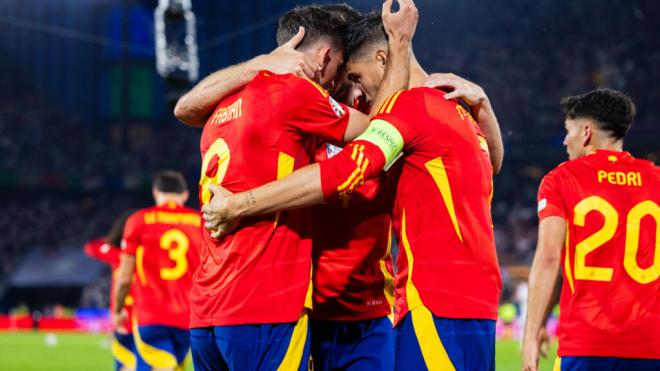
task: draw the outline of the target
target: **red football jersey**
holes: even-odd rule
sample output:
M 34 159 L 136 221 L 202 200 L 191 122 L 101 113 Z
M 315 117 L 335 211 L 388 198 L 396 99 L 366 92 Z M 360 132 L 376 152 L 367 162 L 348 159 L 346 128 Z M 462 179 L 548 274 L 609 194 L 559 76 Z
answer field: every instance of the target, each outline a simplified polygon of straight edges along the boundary
M 342 153 L 327 161 L 320 163 L 324 194 L 328 197 L 338 194 L 342 198 L 366 179 L 372 178 L 387 165 L 391 165 L 400 156 L 399 162 L 386 174 L 395 184 L 395 203 L 393 213 L 393 226 L 399 241 L 400 251 L 397 261 L 397 275 L 395 281 L 395 317 L 397 324 L 410 309 L 424 304 L 437 317 L 483 319 L 496 319 L 501 283 L 495 247 L 490 210 L 490 200 L 492 193 L 492 168 L 485 139 L 471 115 L 457 102 L 444 100 L 442 91 L 427 88 L 417 88 L 395 94 L 386 100 L 366 132 L 348 146 Z
M 199 249 L 201 233 L 201 217 L 198 211 L 171 203 L 140 210 L 130 216 L 125 225 L 122 244 L 122 252 L 136 257 L 136 280 L 133 285 L 138 298 L 134 306 L 138 325 L 161 325 L 187 329 L 189 325 L 189 295 L 192 284 L 192 276 L 199 263 Z
M 291 75 L 275 75 L 268 72 L 261 72 L 241 90 L 221 102 L 204 127 L 200 147 L 203 158 L 200 185 L 200 200 L 203 205 L 210 201 L 209 184 L 219 184 L 233 192 L 245 191 L 288 175 L 295 169 L 309 164 L 313 158 L 317 137 L 333 143 L 342 142 L 348 122 L 348 107 L 334 101 L 325 90 L 313 82 Z M 208 230 L 204 230 L 201 254 L 201 265 L 195 275 L 195 281 L 192 291 L 192 327 L 294 322 L 299 318 L 305 305 L 311 307 L 311 230 L 309 210 L 296 210 L 271 215 L 243 219 L 236 230 L 218 241 L 211 238 Z
M 539 219 L 557 215 L 567 221 L 566 249 L 562 255 L 563 283 L 560 301 L 559 342 L 558 355 L 563 356 L 598 356 L 632 358 L 660 359 L 660 206 L 660 169 L 648 161 L 636 159 L 626 152 L 598 150 L 587 156 L 561 164 L 544 178 L 539 189 L 538 199 Z
M 392 311 L 393 295 L 392 259 L 390 255 L 391 239 L 391 222 L 388 205 L 381 179 L 369 180 L 353 193 L 351 199 L 333 201 L 313 209 L 313 303 L 312 317 L 320 320 L 351 321 L 373 319 L 389 315 Z M 321 144 L 317 150 L 316 161 L 324 161 L 336 154 L 341 148 L 328 144 Z
M 111 266 L 112 270 L 112 274 L 110 294 L 110 298 L 111 320 L 114 315 L 115 297 L 113 290 L 115 286 L 115 281 L 118 271 L 120 252 L 121 251 L 119 247 L 112 246 L 106 242 L 102 237 L 88 242 L 84 246 L 84 250 L 87 255 Z M 133 286 L 125 300 L 124 307 L 128 315 L 127 319 L 122 325 L 122 329 L 128 333 L 132 333 L 132 327 L 129 319 L 132 318 L 135 295 L 135 289 Z

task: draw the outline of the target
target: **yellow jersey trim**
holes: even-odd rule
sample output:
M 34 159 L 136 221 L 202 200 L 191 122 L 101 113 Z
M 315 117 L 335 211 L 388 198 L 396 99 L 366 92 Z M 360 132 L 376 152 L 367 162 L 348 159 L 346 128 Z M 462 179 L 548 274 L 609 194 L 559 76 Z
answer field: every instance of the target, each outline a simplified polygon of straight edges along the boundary
M 414 264 L 414 258 L 411 249 L 409 241 L 407 236 L 406 223 L 406 210 L 404 209 L 403 211 L 401 233 L 402 237 L 402 242 L 408 265 L 408 276 L 406 284 L 406 298 L 409 311 L 415 308 L 423 305 L 417 289 L 413 283 L 412 279 Z
M 440 192 L 456 233 L 460 241 L 463 242 L 462 235 L 458 223 L 456 212 L 454 206 L 451 189 L 448 177 L 442 158 L 438 157 L 426 163 L 425 165 L 435 182 L 440 191 Z

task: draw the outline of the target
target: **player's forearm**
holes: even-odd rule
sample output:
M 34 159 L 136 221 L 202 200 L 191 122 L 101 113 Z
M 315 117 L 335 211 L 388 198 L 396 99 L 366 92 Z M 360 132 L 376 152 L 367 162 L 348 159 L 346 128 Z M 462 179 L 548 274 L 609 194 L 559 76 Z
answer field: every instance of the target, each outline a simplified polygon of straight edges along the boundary
M 174 115 L 182 122 L 190 126 L 203 126 L 219 102 L 233 91 L 245 85 L 253 79 L 259 71 L 260 60 L 261 56 L 258 56 L 249 61 L 217 71 L 204 79 L 200 82 L 191 90 L 179 99 L 174 110 Z
M 493 171 L 496 175 L 501 169 L 503 161 L 504 153 L 503 141 L 499 124 L 489 99 L 487 99 L 477 107 L 473 107 L 475 112 L 474 111 L 479 127 L 485 136 L 489 151 L 491 163 L 493 167 Z
M 526 339 L 536 339 L 539 330 L 544 324 L 546 320 L 546 314 L 549 313 L 555 287 L 560 267 L 560 261 L 559 257 L 546 255 L 538 252 L 544 249 L 540 248 L 536 255 L 531 269 L 529 281 L 528 311 L 524 335 Z
M 387 98 L 395 92 L 408 89 L 410 77 L 410 71 L 412 51 L 410 41 L 402 40 L 396 40 L 390 39 L 388 59 L 386 64 L 383 78 L 373 103 L 370 115 L 372 117 L 378 114 L 379 109 Z
M 323 203 L 323 194 L 321 186 L 320 169 L 318 164 L 313 164 L 297 170 L 290 175 L 280 180 L 272 182 L 246 192 L 237 193 L 227 199 L 228 219 L 233 219 L 258 215 L 270 214 L 279 211 L 306 207 Z
M 114 312 L 119 314 L 123 310 L 125 301 L 130 291 L 131 287 L 131 282 L 120 281 L 118 280 L 115 285 L 114 292 L 115 303 Z

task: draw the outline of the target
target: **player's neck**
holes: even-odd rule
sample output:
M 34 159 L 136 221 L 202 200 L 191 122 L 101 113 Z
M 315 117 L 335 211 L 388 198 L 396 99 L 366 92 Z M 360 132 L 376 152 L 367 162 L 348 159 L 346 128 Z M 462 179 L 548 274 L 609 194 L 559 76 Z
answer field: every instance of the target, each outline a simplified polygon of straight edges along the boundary
M 590 153 L 596 150 L 602 150 L 618 152 L 623 152 L 623 140 L 618 140 L 616 141 L 606 141 L 602 142 L 587 146 L 587 153 Z
M 156 206 L 161 207 L 170 206 L 181 206 L 183 205 L 180 199 L 176 198 L 162 198 L 157 200 L 156 205 Z
M 428 77 L 428 75 L 424 70 L 417 60 L 414 55 L 411 58 L 410 74 L 409 83 L 409 88 L 421 87 L 424 83 Z

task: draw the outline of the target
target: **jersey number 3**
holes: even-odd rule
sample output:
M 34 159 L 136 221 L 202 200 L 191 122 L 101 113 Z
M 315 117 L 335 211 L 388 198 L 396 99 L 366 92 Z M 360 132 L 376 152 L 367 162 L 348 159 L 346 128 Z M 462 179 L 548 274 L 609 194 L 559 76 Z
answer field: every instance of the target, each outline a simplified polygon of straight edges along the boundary
M 642 284 L 647 284 L 656 280 L 660 277 L 660 207 L 655 202 L 648 200 L 639 203 L 632 207 L 627 216 L 625 236 L 625 249 L 623 265 L 629 276 L 634 280 Z M 586 256 L 612 239 L 616 233 L 616 229 L 619 224 L 619 215 L 616 209 L 606 200 L 598 196 L 590 196 L 579 202 L 574 209 L 574 222 L 576 226 L 584 227 L 586 215 L 594 210 L 604 216 L 604 223 L 602 228 L 576 245 L 575 252 L 575 279 L 601 281 L 611 281 L 614 269 L 610 267 L 586 266 Z M 639 246 L 641 220 L 648 215 L 654 219 L 656 227 L 653 264 L 647 268 L 640 267 L 637 261 Z
M 187 272 L 188 268 L 187 254 L 189 247 L 189 239 L 183 232 L 177 229 L 169 229 L 164 233 L 160 239 L 160 247 L 168 252 L 169 259 L 175 263 L 174 267 L 162 268 L 160 270 L 160 277 L 164 280 L 177 280 L 183 276 Z

